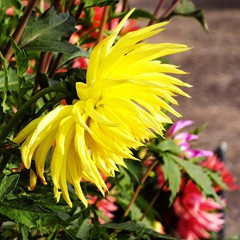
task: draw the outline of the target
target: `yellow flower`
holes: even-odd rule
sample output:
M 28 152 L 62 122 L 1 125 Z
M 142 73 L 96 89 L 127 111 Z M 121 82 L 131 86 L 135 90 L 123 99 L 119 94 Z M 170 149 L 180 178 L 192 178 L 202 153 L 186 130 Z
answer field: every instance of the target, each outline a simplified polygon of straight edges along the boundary
M 189 48 L 184 45 L 168 43 L 149 44 L 142 41 L 162 31 L 167 22 L 157 24 L 126 34 L 115 43 L 120 30 L 133 10 L 126 15 L 113 32 L 96 46 L 91 53 L 87 74 L 86 84 L 80 82 L 75 85 L 79 99 L 74 101 L 73 105 L 65 106 L 59 106 L 43 117 L 34 120 L 29 124 L 12 140 L 19 144 L 23 142 L 21 149 L 23 162 L 26 168 L 30 168 L 32 158 L 35 162 L 37 175 L 45 184 L 44 171 L 44 166 L 47 153 L 52 149 L 51 158 L 51 174 L 54 186 L 54 194 L 58 201 L 62 192 L 63 197 L 68 204 L 72 206 L 68 191 L 67 183 L 73 185 L 80 200 L 87 206 L 87 201 L 82 191 L 80 184 L 82 180 L 91 182 L 96 185 L 103 194 L 107 188 L 99 172 L 100 171 L 107 176 L 113 176 L 118 169 L 117 165 L 125 166 L 124 158 L 135 159 L 131 151 L 143 145 L 145 141 L 153 137 L 157 134 L 162 134 L 163 128 L 163 123 L 170 123 L 171 119 L 164 114 L 166 110 L 176 115 L 181 116 L 167 103 L 178 104 L 174 98 L 176 94 L 187 96 L 178 86 L 190 86 L 175 77 L 167 75 L 166 73 L 185 74 L 174 65 L 161 63 L 157 58 L 176 53 L 185 51 Z

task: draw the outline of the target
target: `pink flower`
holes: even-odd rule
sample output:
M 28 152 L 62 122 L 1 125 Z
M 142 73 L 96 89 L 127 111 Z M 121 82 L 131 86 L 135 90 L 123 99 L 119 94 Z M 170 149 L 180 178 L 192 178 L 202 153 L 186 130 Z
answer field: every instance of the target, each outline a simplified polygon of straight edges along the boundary
M 101 199 L 96 196 L 92 197 L 93 196 L 88 195 L 89 199 L 88 200 L 89 205 L 94 205 L 106 218 L 105 220 L 105 218 L 98 217 L 98 220 L 100 224 L 106 223 L 106 219 L 113 219 L 114 217 L 114 216 L 113 212 L 117 210 L 118 208 L 116 204 L 115 206 L 116 198 L 110 195 L 107 195 L 105 198 Z M 107 181 L 107 177 L 102 173 L 100 171 L 100 173 L 102 177 L 105 182 Z M 108 188 L 109 190 L 111 186 L 111 184 L 107 182 L 106 184 Z
M 239 190 L 240 188 L 240 186 L 236 183 L 237 179 L 237 178 L 233 176 L 224 163 L 219 160 L 216 155 L 214 155 L 212 156 L 207 158 L 204 161 L 200 162 L 200 165 L 217 172 L 221 175 L 222 180 L 227 186 L 229 190 Z M 215 191 L 222 190 L 222 187 L 217 185 Z
M 220 231 L 225 221 L 221 218 L 222 214 L 215 211 L 220 210 L 224 207 L 212 199 L 204 197 L 201 192 L 198 188 L 192 181 L 188 181 L 186 185 L 183 188 L 180 196 L 176 198 L 173 205 L 173 209 L 175 213 L 178 217 L 178 221 L 176 231 L 180 237 L 186 240 L 197 240 L 202 238 L 205 239 L 209 239 L 211 236 L 209 232 L 216 232 Z
M 90 205 L 95 205 L 97 209 L 101 211 L 104 216 L 109 219 L 113 219 L 114 217 L 114 216 L 113 212 L 117 210 L 118 208 L 115 204 L 116 200 L 115 197 L 108 195 L 107 195 L 105 199 L 98 199 L 98 197 L 96 196 L 93 197 L 89 196 L 88 195 L 89 199 L 88 201 Z M 99 217 L 98 219 L 101 225 L 102 224 L 106 222 L 103 218 Z
M 203 150 L 199 149 L 195 149 L 191 148 L 190 143 L 191 141 L 196 140 L 198 139 L 198 135 L 192 134 L 188 132 L 186 132 L 180 131 L 184 128 L 192 124 L 194 122 L 190 120 L 180 120 L 175 123 L 168 129 L 166 133 L 166 137 L 169 138 L 173 139 L 176 143 L 181 149 L 184 153 L 187 158 L 200 157 L 208 157 L 213 155 L 213 152 L 211 151 Z

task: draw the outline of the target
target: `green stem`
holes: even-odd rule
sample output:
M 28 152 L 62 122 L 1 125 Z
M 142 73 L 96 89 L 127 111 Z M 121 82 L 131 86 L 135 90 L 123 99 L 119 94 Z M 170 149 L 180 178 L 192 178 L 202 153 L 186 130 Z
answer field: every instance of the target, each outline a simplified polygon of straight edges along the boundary
M 70 91 L 69 93 L 66 89 L 60 87 L 52 86 L 54 87 L 49 87 L 42 90 L 29 99 L 25 104 L 23 104 L 13 117 L 5 127 L 1 133 L 0 134 L 0 142 L 4 141 L 10 132 L 19 121 L 25 114 L 31 105 L 46 94 L 52 92 L 61 92 L 67 94 L 65 95 L 70 95 Z

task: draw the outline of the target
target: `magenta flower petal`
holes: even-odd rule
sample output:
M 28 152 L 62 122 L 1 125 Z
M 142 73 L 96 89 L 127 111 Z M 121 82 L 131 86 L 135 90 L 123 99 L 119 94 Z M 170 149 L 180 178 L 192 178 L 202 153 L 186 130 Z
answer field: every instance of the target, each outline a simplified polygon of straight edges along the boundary
M 166 137 L 170 137 L 169 138 L 173 137 L 176 133 L 177 132 L 183 128 L 188 126 L 192 124 L 194 122 L 190 120 L 181 120 L 179 121 L 178 121 L 171 126 L 166 133 Z

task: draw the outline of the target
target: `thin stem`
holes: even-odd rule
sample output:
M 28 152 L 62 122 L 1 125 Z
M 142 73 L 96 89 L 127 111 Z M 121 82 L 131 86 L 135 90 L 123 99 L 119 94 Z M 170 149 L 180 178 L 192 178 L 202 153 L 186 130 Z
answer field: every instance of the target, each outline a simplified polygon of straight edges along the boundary
M 150 173 L 158 163 L 158 161 L 155 161 L 150 167 L 143 177 L 142 180 L 141 184 L 139 184 L 129 204 L 123 216 L 123 217 L 127 217 L 133 204 L 135 201 L 142 187 Z
M 154 15 L 157 19 L 159 14 L 159 13 L 163 6 L 165 2 L 165 0 L 160 0 L 154 12 Z M 155 22 L 153 21 L 155 20 L 151 19 L 148 24 L 149 27 L 151 25 Z
M 128 5 L 128 0 L 124 0 L 122 6 L 122 12 L 127 11 Z
M 25 102 L 11 119 L 6 126 L 5 126 L 0 134 L 0 141 L 4 141 L 12 129 L 17 125 L 19 121 L 26 113 L 30 106 L 34 103 L 40 98 L 44 96 L 46 94 L 52 92 L 59 92 L 67 94 L 65 95 L 70 95 L 70 91 L 69 93 L 66 89 L 60 87 L 52 86 L 54 87 L 49 87 L 44 89 L 40 91 L 29 99 L 26 103 Z
M 81 2 L 78 7 L 77 11 L 75 15 L 75 21 L 77 22 L 84 8 L 85 2 Z
M 20 20 L 18 25 L 13 34 L 12 37 L 17 45 L 19 41 L 25 28 L 29 18 L 38 0 L 33 0 L 29 2 L 27 7 L 23 15 Z M 11 57 L 13 53 L 12 45 L 10 39 L 5 49 L 4 54 L 5 59 L 6 59 L 8 62 Z
M 69 11 L 70 8 L 72 4 L 72 0 L 69 0 L 66 7 L 65 8 L 65 12 Z
M 99 33 L 97 38 L 96 43 L 99 43 L 101 40 L 102 39 L 105 28 L 105 26 L 107 22 L 109 14 L 110 6 L 105 6 L 104 8 L 103 15 L 101 21 L 100 27 L 99 29 Z
M 41 73 L 43 73 L 45 66 L 45 65 L 47 58 L 47 52 L 41 52 L 38 64 L 38 66 L 35 79 L 35 84 L 33 94 L 35 94 L 40 88 L 40 79 Z
M 54 7 L 57 12 L 59 9 L 61 0 L 55 0 L 54 3 Z
M 46 62 L 43 70 L 44 71 L 42 72 L 46 74 L 49 68 L 50 64 L 53 54 L 52 52 L 49 52 L 47 53 Z
M 164 183 L 155 195 L 151 202 L 150 203 L 145 211 L 142 215 L 140 219 L 138 220 L 141 221 L 146 217 L 146 216 L 152 207 L 155 203 L 163 189 L 166 185 L 167 183 L 167 181 L 164 182 Z
M 49 74 L 49 76 L 48 74 L 49 78 L 53 78 L 60 62 L 63 56 L 63 53 L 59 53 L 56 58 L 56 59 L 53 64 Z
M 168 9 L 166 9 L 166 10 L 159 19 L 161 21 L 163 21 L 167 19 L 175 8 L 180 1 L 181 0 L 174 0 L 172 4 L 170 5 Z

